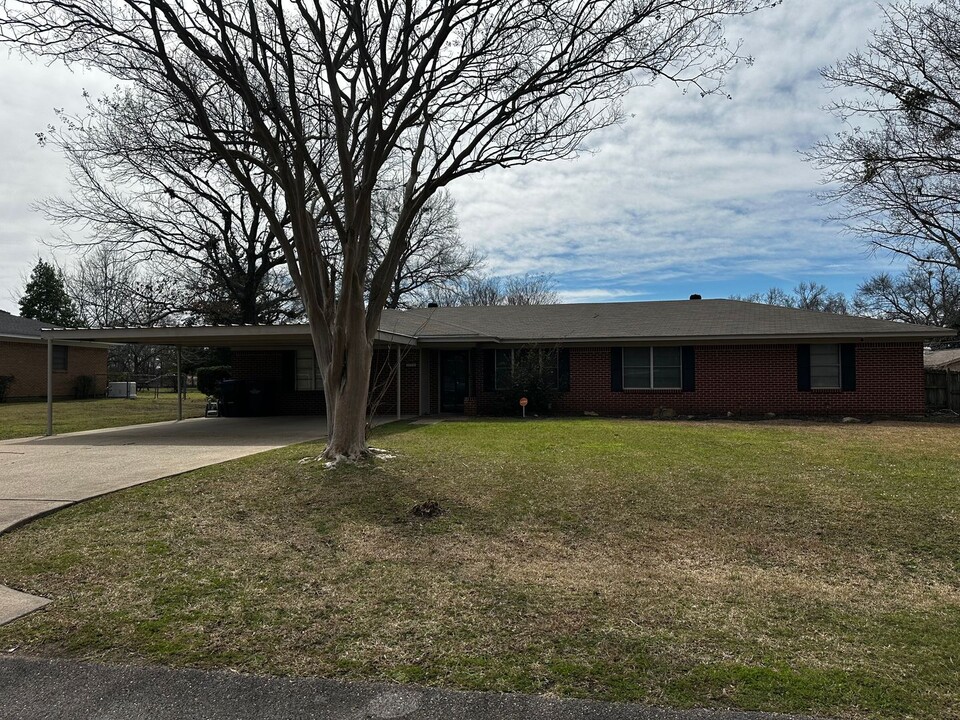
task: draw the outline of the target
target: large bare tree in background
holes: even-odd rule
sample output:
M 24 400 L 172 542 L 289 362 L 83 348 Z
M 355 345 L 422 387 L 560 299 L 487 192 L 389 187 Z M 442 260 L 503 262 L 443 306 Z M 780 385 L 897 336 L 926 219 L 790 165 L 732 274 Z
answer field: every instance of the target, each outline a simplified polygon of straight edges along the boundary
M 67 229 L 85 229 L 93 245 L 104 244 L 120 261 L 147 260 L 153 268 L 154 283 L 163 278 L 167 312 L 210 324 L 249 324 L 281 322 L 297 318 L 301 313 L 296 291 L 286 271 L 286 261 L 278 241 L 264 215 L 232 172 L 212 162 L 203 142 L 185 132 L 182 123 L 166 121 L 163 101 L 128 88 L 89 102 L 83 116 L 58 115 L 61 122 L 40 135 L 40 143 L 58 148 L 66 160 L 73 190 L 70 196 L 49 198 L 40 207 L 48 218 Z M 268 178 L 249 162 L 236 167 L 273 203 L 282 216 L 282 198 Z
M 723 20 L 778 0 L 257 0 L 5 0 L 0 17 L 0 36 L 30 53 L 94 66 L 136 87 L 156 102 L 160 114 L 206 144 L 211 164 L 233 175 L 276 237 L 305 307 L 324 384 L 330 434 L 326 455 L 333 459 L 366 455 L 365 410 L 374 338 L 416 215 L 437 192 L 460 177 L 482 171 L 575 156 L 590 133 L 620 120 L 619 102 L 631 88 L 663 79 L 712 93 L 739 53 L 725 44 Z M 378 192 L 399 187 L 403 193 L 384 254 L 374 261 L 372 207 Z
M 428 200 L 411 223 L 405 248 L 401 256 L 386 302 L 386 308 L 404 308 L 422 306 L 439 290 L 458 283 L 479 269 L 485 257 L 478 251 L 465 247 L 460 236 L 454 200 L 448 192 L 442 190 Z M 378 267 L 388 251 L 397 216 L 402 206 L 402 187 L 390 192 L 384 192 L 374 199 L 373 224 L 372 267 Z
M 561 299 L 556 289 L 557 285 L 554 275 L 547 273 L 529 273 L 505 276 L 488 275 L 481 272 L 472 272 L 437 287 L 432 288 L 427 297 L 428 302 L 441 306 L 477 306 L 558 304 Z
M 931 2 L 904 1 L 885 8 L 885 21 L 865 50 L 853 54 L 823 72 L 828 84 L 844 94 L 830 109 L 849 125 L 847 130 L 817 145 L 808 155 L 824 172 L 826 181 L 834 186 L 825 196 L 842 204 L 842 217 L 851 229 L 877 248 L 893 251 L 928 266 L 950 266 L 960 269 L 960 55 L 960 0 L 935 0 Z
M 936 326 L 960 328 L 960 271 L 945 265 L 926 266 L 914 263 L 906 272 L 896 276 L 885 273 L 874 275 L 859 286 L 854 301 L 854 307 L 857 313 L 890 320 Z M 943 344 L 954 344 L 954 341 L 944 341 Z

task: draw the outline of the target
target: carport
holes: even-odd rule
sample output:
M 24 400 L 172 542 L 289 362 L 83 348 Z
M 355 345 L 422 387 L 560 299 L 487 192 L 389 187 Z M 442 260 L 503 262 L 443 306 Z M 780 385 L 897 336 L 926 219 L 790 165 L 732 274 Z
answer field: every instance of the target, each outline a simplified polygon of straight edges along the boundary
M 177 421 L 183 421 L 182 388 L 182 347 L 227 347 L 234 349 L 272 348 L 285 346 L 296 347 L 313 347 L 309 327 L 305 324 L 285 325 L 251 325 L 136 328 L 132 327 L 81 329 L 43 329 L 40 334 L 47 344 L 47 411 L 46 436 L 54 435 L 53 358 L 53 346 L 66 341 L 74 342 L 168 346 L 176 348 Z M 416 347 L 416 338 L 396 332 L 387 332 L 380 330 L 375 343 L 394 352 L 398 369 L 404 351 Z M 401 419 L 402 373 L 396 372 L 396 419 Z

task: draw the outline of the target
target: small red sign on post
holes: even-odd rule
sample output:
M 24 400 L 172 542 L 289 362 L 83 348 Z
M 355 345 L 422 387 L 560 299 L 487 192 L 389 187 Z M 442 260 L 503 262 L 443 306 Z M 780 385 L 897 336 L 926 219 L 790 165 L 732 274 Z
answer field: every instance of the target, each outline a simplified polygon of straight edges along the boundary
M 525 417 L 525 409 L 529 402 L 527 398 L 525 397 L 521 397 L 519 401 L 519 405 L 521 406 L 522 410 L 522 417 L 526 418 Z
M 528 404 L 528 400 L 526 397 L 522 397 L 521 399 L 520 397 L 519 403 L 521 407 L 526 407 Z

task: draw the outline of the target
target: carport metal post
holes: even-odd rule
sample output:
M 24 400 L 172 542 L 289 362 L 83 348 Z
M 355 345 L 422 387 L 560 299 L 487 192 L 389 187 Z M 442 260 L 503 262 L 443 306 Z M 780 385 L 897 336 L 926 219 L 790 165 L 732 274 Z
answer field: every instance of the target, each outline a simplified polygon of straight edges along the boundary
M 401 420 L 401 377 L 402 373 L 401 352 L 401 347 L 398 343 L 396 347 L 397 376 L 396 383 L 396 416 L 397 420 Z
M 177 345 L 176 348 L 176 366 L 177 378 L 176 382 L 177 402 L 177 420 L 181 422 L 183 418 L 182 387 L 182 373 L 181 369 L 182 361 L 182 353 L 181 346 Z
M 50 437 L 53 433 L 53 390 L 52 386 L 53 366 L 53 349 L 52 338 L 47 338 L 47 414 L 46 435 Z

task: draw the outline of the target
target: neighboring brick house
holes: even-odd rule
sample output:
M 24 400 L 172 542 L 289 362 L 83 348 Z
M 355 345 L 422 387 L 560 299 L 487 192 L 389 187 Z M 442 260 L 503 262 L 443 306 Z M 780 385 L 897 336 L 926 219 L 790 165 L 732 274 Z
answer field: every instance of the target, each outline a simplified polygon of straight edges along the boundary
M 381 320 L 371 381 L 378 411 L 411 415 L 443 413 L 490 413 L 504 408 L 504 394 L 520 352 L 546 352 L 558 394 L 551 408 L 556 413 L 636 416 L 666 411 L 681 414 L 901 415 L 924 412 L 923 346 L 926 339 L 952 337 L 952 330 L 785 308 L 739 301 L 693 299 L 685 301 L 564 305 L 432 308 L 385 311 Z M 323 393 L 306 325 L 265 326 L 123 329 L 95 331 L 54 331 L 52 336 L 65 339 L 231 347 L 234 376 L 257 383 L 272 399 L 273 413 L 323 413 Z
M 47 398 L 47 376 L 48 352 L 46 339 L 41 339 L 42 322 L 13 315 L 0 309 L 0 376 L 12 376 L 14 379 L 6 394 L 6 400 L 30 400 Z M 93 347 L 79 342 L 66 340 L 53 345 L 53 395 L 58 398 L 71 398 L 75 396 L 78 376 L 89 376 L 94 378 L 96 393 L 103 393 L 106 385 L 107 351 L 106 347 Z
M 924 363 L 927 370 L 943 370 L 953 372 L 960 372 L 960 348 L 952 348 L 926 351 L 924 355 Z

